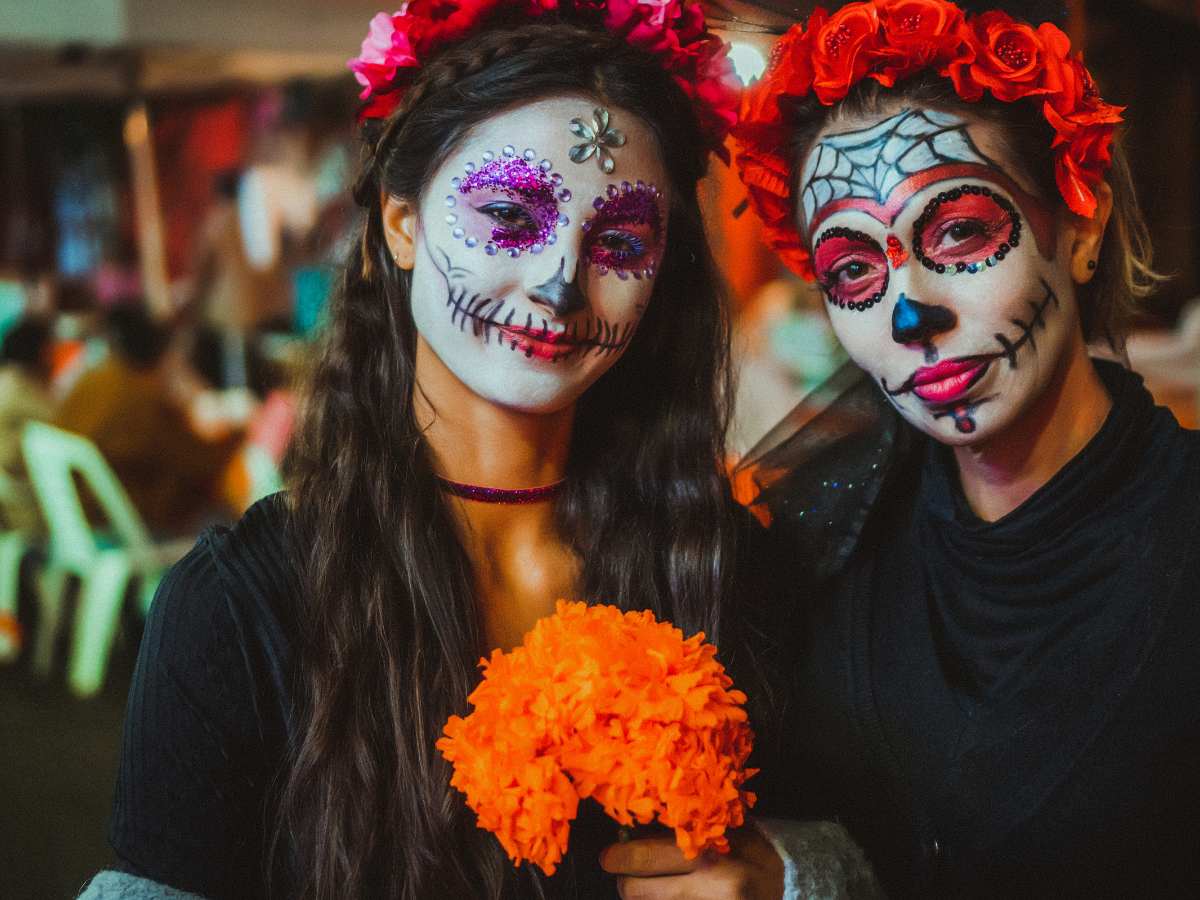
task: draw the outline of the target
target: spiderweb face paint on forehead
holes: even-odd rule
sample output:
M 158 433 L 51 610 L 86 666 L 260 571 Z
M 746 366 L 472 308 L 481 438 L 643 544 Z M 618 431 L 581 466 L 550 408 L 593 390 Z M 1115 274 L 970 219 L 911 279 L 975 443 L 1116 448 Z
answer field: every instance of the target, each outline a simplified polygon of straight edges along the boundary
M 637 279 L 654 276 L 657 265 L 657 255 L 662 238 L 661 192 L 654 186 L 638 180 L 635 185 L 625 180 L 619 187 L 611 184 L 607 186 L 605 195 L 594 199 L 592 204 L 597 213 L 582 226 L 588 236 L 584 258 L 601 276 L 613 270 L 622 280 L 631 274 Z
M 883 207 L 893 190 L 911 176 L 936 166 L 954 163 L 970 163 L 996 167 L 970 140 L 965 121 L 956 116 L 938 111 L 906 109 L 868 129 L 823 138 L 810 154 L 801 180 L 805 185 L 802 196 L 803 207 L 810 227 L 814 227 L 817 213 L 830 203 L 851 198 L 866 199 Z
M 562 179 L 548 160 L 537 161 L 537 154 L 530 148 L 519 156 L 511 145 L 504 147 L 499 156 L 489 151 L 484 154 L 481 167 L 469 162 L 465 167 L 465 176 L 452 179 L 452 186 L 460 197 L 468 199 L 462 206 L 454 194 L 447 197 L 447 206 L 458 209 L 447 215 L 447 222 L 453 226 L 452 235 L 471 248 L 486 238 L 484 251 L 493 256 L 501 249 L 516 257 L 523 251 L 538 253 L 547 245 L 555 242 L 555 227 L 567 224 L 566 217 L 559 213 L 558 200 L 569 201 L 570 192 L 561 187 Z M 477 220 L 474 230 L 467 218 L 468 214 Z M 481 227 L 488 233 L 477 234 Z

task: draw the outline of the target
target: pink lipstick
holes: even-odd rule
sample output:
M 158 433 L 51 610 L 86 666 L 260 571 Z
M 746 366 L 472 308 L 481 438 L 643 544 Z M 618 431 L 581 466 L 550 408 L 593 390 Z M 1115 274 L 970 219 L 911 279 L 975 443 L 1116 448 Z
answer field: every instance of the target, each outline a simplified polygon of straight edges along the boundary
M 936 365 L 918 368 L 911 378 L 912 392 L 927 403 L 941 405 L 952 403 L 963 397 L 972 386 L 986 373 L 994 357 L 965 357 L 941 362 Z

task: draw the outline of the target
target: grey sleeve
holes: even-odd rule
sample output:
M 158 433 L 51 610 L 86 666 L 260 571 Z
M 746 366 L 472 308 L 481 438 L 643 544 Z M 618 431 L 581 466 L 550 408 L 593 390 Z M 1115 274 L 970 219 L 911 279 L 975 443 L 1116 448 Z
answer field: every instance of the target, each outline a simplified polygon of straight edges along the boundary
M 120 871 L 104 870 L 99 873 L 87 884 L 76 900 L 205 900 L 199 895 L 179 890 L 151 880 Z
M 846 830 L 837 823 L 825 821 L 801 821 L 756 818 L 751 821 L 777 851 L 784 864 L 784 894 L 782 900 L 883 900 L 885 895 L 868 860 Z

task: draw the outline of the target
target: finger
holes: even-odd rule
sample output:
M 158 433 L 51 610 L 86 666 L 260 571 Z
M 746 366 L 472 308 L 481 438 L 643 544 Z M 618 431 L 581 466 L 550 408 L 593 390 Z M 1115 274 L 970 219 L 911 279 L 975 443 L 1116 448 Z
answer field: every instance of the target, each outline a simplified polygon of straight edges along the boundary
M 622 876 L 617 879 L 618 894 L 623 900 L 694 900 L 701 895 L 695 893 L 695 881 L 690 875 L 645 878 Z
M 638 839 L 609 846 L 601 854 L 601 866 L 610 873 L 646 877 L 685 874 L 694 870 L 702 864 L 701 857 L 691 860 L 686 859 L 671 837 Z

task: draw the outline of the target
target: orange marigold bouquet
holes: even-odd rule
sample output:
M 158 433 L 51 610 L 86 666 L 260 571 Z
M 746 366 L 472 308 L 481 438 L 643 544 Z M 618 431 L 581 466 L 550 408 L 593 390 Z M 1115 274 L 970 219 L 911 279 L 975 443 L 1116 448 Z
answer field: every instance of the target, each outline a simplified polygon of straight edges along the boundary
M 468 699 L 475 709 L 467 717 L 452 716 L 437 747 L 455 769 L 450 783 L 464 794 L 481 827 L 493 832 L 516 865 L 528 859 L 551 876 L 567 849 L 570 826 L 582 798 L 594 798 L 611 818 L 624 827 L 657 821 L 674 829 L 677 844 L 689 859 L 708 849 L 727 853 L 726 829 L 743 825 L 745 810 L 756 798 L 741 786 L 756 770 L 744 768 L 753 740 L 744 708 L 745 695 L 735 689 L 702 633 L 686 639 L 680 630 L 646 612 L 622 612 L 614 607 L 559 601 L 555 614 L 538 622 L 520 647 L 480 660 L 484 679 Z

